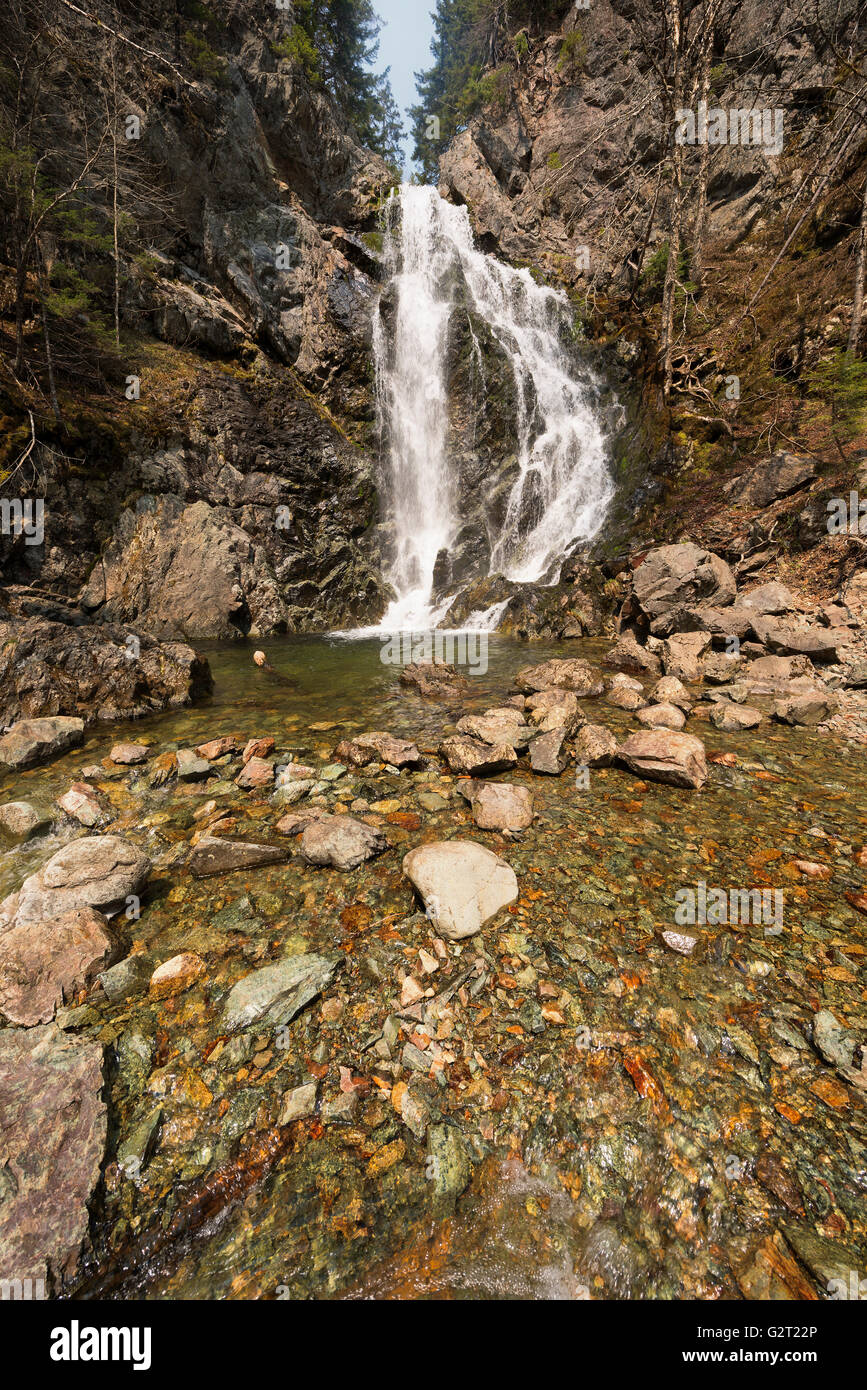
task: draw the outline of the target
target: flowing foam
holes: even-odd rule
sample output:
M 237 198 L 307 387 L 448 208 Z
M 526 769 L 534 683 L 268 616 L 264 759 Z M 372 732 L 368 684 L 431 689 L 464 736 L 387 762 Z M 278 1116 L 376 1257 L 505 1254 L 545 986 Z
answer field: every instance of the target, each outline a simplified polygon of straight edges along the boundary
M 606 463 L 605 437 L 595 410 L 596 385 L 589 375 L 579 379 L 560 333 L 568 302 L 563 294 L 536 284 L 528 269 L 516 270 L 475 249 L 468 212 L 443 200 L 434 188 L 405 185 L 391 195 L 387 219 L 386 253 L 394 287 L 394 318 L 388 330 L 378 314 L 374 334 L 379 418 L 387 443 L 385 491 L 394 528 L 393 556 L 387 576 L 397 595 L 381 622 L 382 632 L 433 627 L 445 609 L 431 605 L 436 554 L 451 544 L 459 527 L 457 489 L 448 464 L 447 338 L 457 290 L 464 285 L 470 309 L 483 321 L 512 364 L 518 405 L 518 474 L 510 492 L 500 533 L 494 539 L 490 571 L 521 583 L 545 580 L 573 542 L 591 538 L 601 527 L 614 489 Z M 485 613 L 495 627 L 505 605 L 496 604 Z M 473 332 L 474 355 L 482 356 Z

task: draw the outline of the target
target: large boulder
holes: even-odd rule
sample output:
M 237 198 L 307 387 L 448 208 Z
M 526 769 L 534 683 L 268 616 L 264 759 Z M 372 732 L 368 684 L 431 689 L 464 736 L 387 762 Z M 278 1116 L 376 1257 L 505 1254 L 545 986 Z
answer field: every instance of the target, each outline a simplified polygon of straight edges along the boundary
M 27 878 L 17 892 L 6 898 L 0 906 L 0 932 L 4 927 L 59 918 L 78 909 L 92 907 L 109 915 L 123 907 L 128 896 L 139 896 L 150 874 L 151 860 L 135 846 L 118 836 L 97 836 L 74 840 L 55 853 L 40 870 Z
M 441 743 L 439 751 L 446 760 L 451 771 L 472 776 L 486 776 L 509 770 L 517 765 L 517 754 L 512 742 L 492 745 L 467 736 L 455 736 L 446 739 Z
M 107 1122 L 103 1091 L 103 1044 L 59 1032 L 53 1024 L 29 1029 L 9 1028 L 0 1033 L 0 1280 L 74 1278 L 88 1226 L 88 1203 L 99 1179 L 105 1151 Z
M 518 898 L 518 880 L 510 866 L 487 848 L 473 841 L 452 840 L 424 845 L 408 853 L 403 859 L 403 871 L 421 896 L 430 919 L 439 934 L 451 940 L 459 940 L 477 933 L 499 910 Z
M 423 763 L 422 755 L 414 742 L 398 738 L 387 732 L 373 731 L 354 736 L 352 739 L 340 741 L 335 751 L 335 757 L 356 766 L 365 766 L 373 761 L 382 762 L 398 768 L 417 767 Z
M 639 776 L 678 787 L 700 789 L 708 777 L 704 746 L 699 739 L 683 733 L 664 730 L 646 730 L 631 735 L 617 750 L 618 759 L 630 770 Z
M 734 575 L 725 561 L 718 556 L 691 543 L 659 546 L 648 553 L 633 575 L 633 595 L 642 613 L 649 623 L 672 608 L 700 604 L 709 604 L 720 607 L 734 602 L 737 590 Z
M 208 661 L 182 642 L 161 642 L 133 627 L 79 626 L 30 617 L 26 622 L 11 621 L 0 623 L 0 723 L 65 716 L 91 722 L 138 718 L 164 709 L 181 707 L 208 696 L 214 687 Z
M 765 508 L 781 498 L 789 496 L 803 488 L 816 477 L 816 465 L 811 459 L 780 450 L 770 458 L 757 465 L 747 476 L 745 483 L 739 480 L 733 488 L 739 502 L 754 507 Z
M 587 661 L 577 658 L 551 659 L 538 665 L 521 668 L 515 678 L 516 685 L 524 694 L 553 688 L 572 692 L 579 698 L 593 698 L 603 693 L 604 683 L 592 666 Z
M 22 768 L 45 762 L 73 747 L 81 744 L 83 740 L 84 721 L 76 717 L 51 717 L 16 721 L 0 739 L 0 765 L 10 768 Z
M 231 510 L 200 500 L 187 504 L 182 498 L 168 494 L 160 497 L 144 496 L 120 515 L 112 540 L 80 596 L 81 606 L 113 622 L 141 621 L 158 637 L 176 639 L 237 639 L 246 635 L 264 635 L 286 629 L 288 613 L 265 548 L 234 521 Z
M 68 912 L 56 920 L 23 923 L 0 932 L 0 1014 L 13 1024 L 27 1027 L 52 1021 L 57 1007 L 91 984 L 98 974 L 110 964 L 116 950 L 116 944 L 107 930 L 107 918 L 90 907 Z

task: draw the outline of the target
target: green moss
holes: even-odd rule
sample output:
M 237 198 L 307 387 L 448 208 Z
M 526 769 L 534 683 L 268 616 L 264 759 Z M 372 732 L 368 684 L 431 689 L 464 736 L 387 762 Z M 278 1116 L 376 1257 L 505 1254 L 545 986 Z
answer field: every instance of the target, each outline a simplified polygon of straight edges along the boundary
M 560 51 L 557 64 L 558 70 L 572 77 L 576 76 L 583 70 L 587 55 L 587 46 L 581 31 L 576 28 L 565 36 Z

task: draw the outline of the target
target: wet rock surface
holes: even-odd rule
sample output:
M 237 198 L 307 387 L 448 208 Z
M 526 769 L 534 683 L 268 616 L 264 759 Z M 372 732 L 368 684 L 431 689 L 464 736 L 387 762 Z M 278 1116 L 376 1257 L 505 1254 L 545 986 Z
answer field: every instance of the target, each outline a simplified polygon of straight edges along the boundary
M 3 1199 L 0 1203 L 0 1279 L 44 1279 L 47 1288 L 75 1276 L 88 1225 L 88 1202 L 99 1178 L 106 1140 L 106 1109 L 102 1099 L 104 1047 L 98 1043 L 66 1035 L 52 1025 L 28 1029 L 11 1029 L 0 1032 L 0 1150 L 3 1156 Z
M 789 666 L 760 668 L 732 694 L 714 683 L 662 687 L 687 717 L 686 731 L 639 730 L 636 714 L 581 695 L 572 729 L 537 732 L 549 712 L 566 704 L 560 686 L 513 697 L 526 650 L 510 644 L 456 708 L 416 699 L 372 655 L 373 685 L 361 666 L 342 698 L 315 673 L 264 703 L 239 652 L 239 683 L 207 717 L 190 710 L 97 736 L 46 765 L 5 776 L 4 797 L 49 806 L 87 771 L 108 818 L 101 835 L 59 819 L 48 837 L 11 844 L 0 864 L 7 894 L 41 873 L 59 851 L 112 837 L 135 846 L 152 864 L 131 917 L 122 909 L 108 926 L 121 957 L 55 1000 L 57 1038 L 110 1053 L 105 1181 L 94 1191 L 89 1235 L 60 1286 L 88 1295 L 271 1297 L 284 1284 L 298 1297 L 503 1295 L 576 1297 L 582 1285 L 595 1297 L 822 1297 L 837 1262 L 863 1261 L 864 950 L 867 817 L 854 746 L 819 728 L 770 719 L 780 682 L 816 679 Z M 507 770 L 462 787 L 440 749 L 458 720 L 513 709 L 531 735 Z M 612 761 L 631 737 L 691 738 L 699 728 L 707 776 L 699 792 Z M 386 845 L 349 869 L 306 861 L 302 836 L 320 824 L 356 822 Z M 373 727 L 416 746 L 418 762 L 354 764 L 336 750 Z M 467 856 L 474 860 L 466 897 L 447 898 L 462 876 L 403 873 L 407 857 Z M 273 786 L 237 786 L 246 749 L 273 762 L 283 786 L 301 788 L 296 803 L 283 807 Z M 255 857 L 229 873 L 196 877 L 192 858 L 210 838 Z M 706 716 L 721 703 L 746 709 L 756 700 L 767 717 L 757 729 L 718 730 Z M 178 748 L 210 752 L 208 779 L 180 781 L 173 770 Z M 143 762 L 115 765 L 108 755 L 121 735 L 148 748 Z M 557 741 L 557 775 L 533 767 L 534 745 Z M 51 1221 L 81 1211 L 60 1189 Z M 6 1023 L 0 1042 L 48 1030 Z M 725 890 L 728 918 L 713 921 L 714 889 Z M 476 809 L 489 799 L 498 825 L 483 829 Z M 606 648 L 580 649 L 595 674 Z M 287 644 L 298 672 L 309 649 Z M 730 892 L 747 893 L 743 914 L 733 910 Z

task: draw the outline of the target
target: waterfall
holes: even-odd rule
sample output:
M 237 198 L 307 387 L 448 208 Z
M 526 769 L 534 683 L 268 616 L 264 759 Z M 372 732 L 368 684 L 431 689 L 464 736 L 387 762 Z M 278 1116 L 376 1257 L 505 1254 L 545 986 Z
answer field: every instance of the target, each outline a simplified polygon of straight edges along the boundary
M 387 577 L 398 595 L 382 620 L 382 631 L 429 628 L 443 615 L 430 605 L 436 554 L 452 542 L 460 524 L 456 487 L 447 459 L 448 409 L 446 353 L 450 320 L 462 292 L 465 304 L 486 326 L 511 363 L 517 396 L 518 472 L 509 496 L 500 533 L 494 538 L 490 571 L 522 583 L 543 580 L 573 541 L 591 538 L 601 526 L 614 489 L 607 467 L 604 434 L 594 409 L 595 384 L 589 375 L 579 378 L 559 334 L 568 305 L 565 294 L 537 285 L 528 269 L 516 270 L 475 249 L 468 212 L 443 200 L 434 188 L 405 185 L 392 194 L 387 211 L 385 251 L 393 289 L 393 316 L 388 327 L 378 313 L 374 333 L 378 413 L 386 448 L 384 489 L 394 529 L 394 550 Z M 504 604 L 490 609 L 492 624 L 499 620 Z M 482 355 L 473 332 L 474 354 Z

